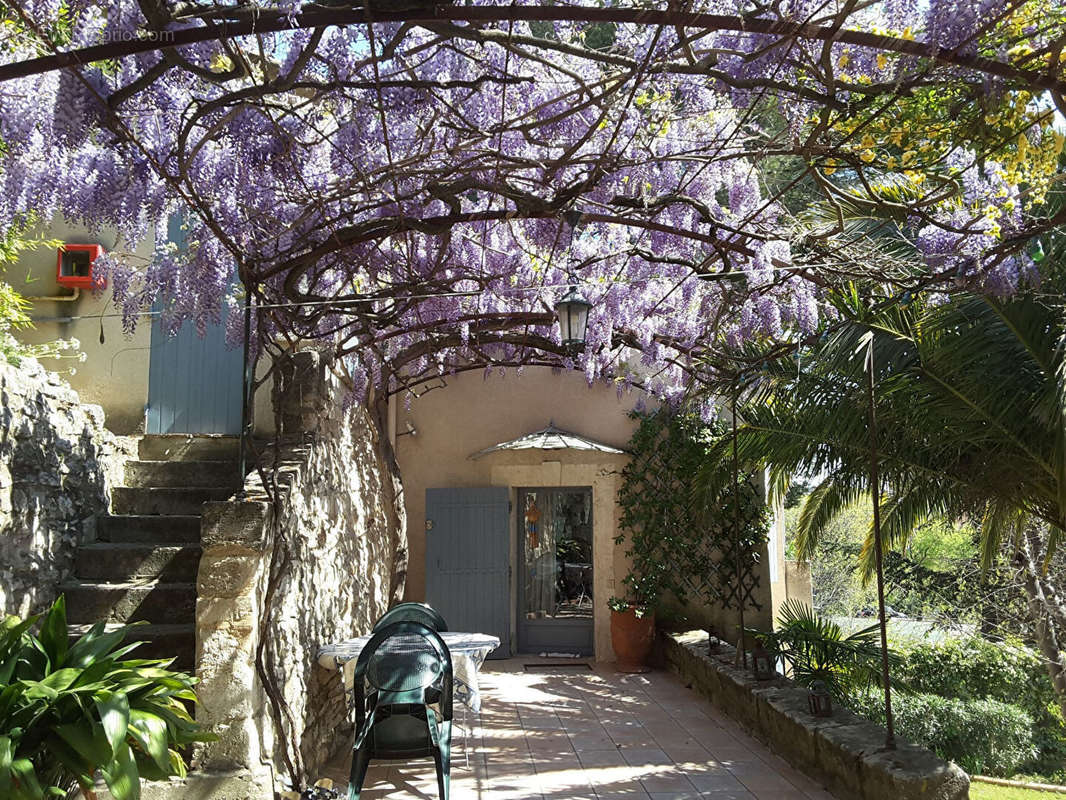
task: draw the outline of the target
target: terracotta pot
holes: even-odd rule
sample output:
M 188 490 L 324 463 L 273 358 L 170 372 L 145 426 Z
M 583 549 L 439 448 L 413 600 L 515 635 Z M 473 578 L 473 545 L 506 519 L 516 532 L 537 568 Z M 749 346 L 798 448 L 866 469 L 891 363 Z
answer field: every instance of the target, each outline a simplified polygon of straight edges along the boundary
M 646 672 L 649 668 L 645 665 L 654 642 L 655 626 L 654 613 L 649 613 L 640 618 L 636 616 L 635 607 L 631 606 L 624 612 L 611 610 L 611 626 L 612 644 L 617 660 L 617 670 L 624 672 Z

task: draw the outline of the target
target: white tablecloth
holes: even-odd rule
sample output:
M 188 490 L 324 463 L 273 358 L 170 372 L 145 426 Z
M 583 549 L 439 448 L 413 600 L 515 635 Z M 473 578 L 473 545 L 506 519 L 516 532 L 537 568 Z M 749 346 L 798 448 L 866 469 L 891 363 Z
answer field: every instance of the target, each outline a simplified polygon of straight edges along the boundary
M 445 632 L 440 634 L 451 655 L 453 668 L 453 698 L 477 714 L 480 710 L 480 695 L 478 683 L 478 671 L 488 655 L 501 644 L 497 637 L 479 633 Z M 330 670 L 342 670 L 346 697 L 351 708 L 353 703 L 355 666 L 359 655 L 372 636 L 368 635 L 354 639 L 327 645 L 316 654 L 319 664 Z

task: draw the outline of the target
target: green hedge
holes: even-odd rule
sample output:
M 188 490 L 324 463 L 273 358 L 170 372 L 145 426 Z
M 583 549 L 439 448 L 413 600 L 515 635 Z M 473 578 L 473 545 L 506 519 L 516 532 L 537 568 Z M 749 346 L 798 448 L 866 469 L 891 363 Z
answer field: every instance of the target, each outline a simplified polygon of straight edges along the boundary
M 893 706 L 897 735 L 916 744 L 930 748 L 943 758 L 954 761 L 969 773 L 1002 776 L 1011 775 L 1036 756 L 1032 716 L 1016 706 L 990 699 L 963 700 L 930 694 L 893 694 Z M 856 712 L 881 725 L 885 723 L 882 699 L 875 693 L 854 699 L 852 707 Z
M 1018 643 L 995 643 L 977 637 L 924 644 L 896 649 L 904 657 L 896 676 L 915 691 L 966 700 L 991 699 L 1018 706 L 1037 718 L 1048 712 L 1049 705 L 1054 707 L 1055 699 L 1047 673 L 1037 652 Z
M 1020 708 L 1028 713 L 1034 720 L 1033 740 L 1038 753 L 1031 761 L 1020 766 L 1021 770 L 1038 776 L 1041 782 L 1064 783 L 1066 775 L 1066 726 L 1041 657 L 1038 652 L 1018 642 L 997 643 L 975 638 L 905 646 L 900 651 L 903 657 L 894 674 L 914 691 L 967 700 L 997 700 Z

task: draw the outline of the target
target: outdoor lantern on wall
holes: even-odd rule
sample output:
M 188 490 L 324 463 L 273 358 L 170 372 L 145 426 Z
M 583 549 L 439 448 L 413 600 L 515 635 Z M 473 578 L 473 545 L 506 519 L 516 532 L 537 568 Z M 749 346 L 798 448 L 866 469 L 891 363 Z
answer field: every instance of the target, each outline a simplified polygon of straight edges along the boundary
M 757 643 L 751 653 L 753 674 L 755 679 L 761 681 L 770 680 L 776 677 L 776 670 L 774 666 L 774 657 L 765 649 L 761 643 Z
M 824 681 L 817 680 L 812 682 L 808 692 L 808 697 L 809 709 L 812 715 L 819 717 L 828 717 L 832 716 L 832 699 Z
M 581 295 L 575 286 L 571 286 L 566 294 L 556 303 L 555 310 L 560 324 L 562 343 L 566 349 L 573 351 L 580 351 L 585 345 L 589 312 L 592 306 L 590 302 Z
M 57 250 L 57 283 L 61 286 L 74 289 L 92 289 L 104 287 L 104 282 L 101 276 L 94 274 L 94 263 L 103 253 L 103 249 L 100 245 L 90 244 L 63 244 Z

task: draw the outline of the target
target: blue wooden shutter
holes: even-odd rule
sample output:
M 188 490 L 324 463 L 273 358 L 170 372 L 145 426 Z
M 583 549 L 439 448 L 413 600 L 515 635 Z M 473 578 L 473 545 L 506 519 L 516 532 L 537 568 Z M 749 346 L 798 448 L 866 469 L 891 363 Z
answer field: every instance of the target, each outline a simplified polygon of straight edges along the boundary
M 508 488 L 493 487 L 489 488 L 448 488 L 426 489 L 426 601 L 444 616 L 450 630 L 485 633 L 499 637 L 502 644 L 489 658 L 502 658 L 510 656 L 510 555 L 509 492 Z
M 225 324 L 209 325 L 204 336 L 200 336 L 194 324 L 185 323 L 176 335 L 170 336 L 161 329 L 158 318 L 154 316 L 152 325 L 146 434 L 189 433 L 239 434 L 241 426 L 243 353 L 241 348 L 228 348 L 225 341 Z M 176 214 L 168 223 L 168 238 L 183 247 L 186 236 Z

